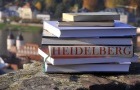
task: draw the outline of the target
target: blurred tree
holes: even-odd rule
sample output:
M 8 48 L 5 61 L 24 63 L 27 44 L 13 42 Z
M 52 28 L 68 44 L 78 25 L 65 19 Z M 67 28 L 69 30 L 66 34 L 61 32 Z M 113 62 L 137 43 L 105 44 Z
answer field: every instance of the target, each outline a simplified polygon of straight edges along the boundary
M 108 8 L 114 8 L 120 5 L 126 5 L 128 2 L 128 0 L 105 0 L 105 7 Z M 132 1 L 134 0 L 130 0 Z
M 62 8 L 64 8 L 65 7 L 66 9 L 63 9 L 65 13 L 66 11 L 69 11 L 69 12 L 78 12 L 79 6 L 81 8 L 82 5 L 82 0 L 62 0 L 61 4 L 59 1 L 57 8 L 59 8 L 60 9 L 60 6 L 62 11 Z M 56 17 L 57 15 L 59 16 L 61 16 L 61 13 L 64 13 L 62 12 L 60 13 L 60 15 L 58 15 L 59 11 L 57 12 L 58 9 L 56 10 Z M 63 5 L 63 4 L 66 4 L 66 5 Z M 59 0 L 60 1 L 60 0 Z M 62 6 L 62 7 L 61 6 Z
M 95 11 L 97 4 L 98 0 L 83 0 L 83 8 L 85 8 L 89 10 L 90 11 Z
M 71 2 L 73 0 L 63 0 L 62 2 L 57 5 L 55 12 L 55 19 L 56 17 L 59 21 L 61 19 L 62 15 L 62 13 L 70 12 L 70 9 L 72 5 Z
M 54 0 L 44 0 L 44 10 L 49 14 L 50 14 L 51 17 L 54 17 L 54 15 L 56 7 L 56 1 Z
M 83 0 L 75 0 L 75 4 L 79 5 L 78 6 L 78 8 L 82 8 L 82 6 Z
M 136 6 L 140 3 L 138 3 L 140 0 L 129 0 L 131 6 Z
M 54 7 L 56 3 L 55 0 L 44 0 L 45 2 L 46 8 L 53 7 Z
M 40 1 L 37 1 L 34 6 L 39 10 L 43 9 L 42 8 L 42 5 Z
M 0 5 L 2 8 L 3 4 L 3 0 L 0 0 Z
M 83 7 L 82 6 L 83 0 L 72 0 L 71 3 L 70 13 L 71 12 L 78 12 L 79 9 Z
M 99 11 L 104 9 L 104 0 L 83 0 L 82 9 L 79 10 L 79 12 L 94 12 Z
M 76 13 L 76 11 L 77 13 L 79 8 L 77 7 L 79 7 L 78 4 L 76 4 L 70 8 L 70 12 Z
M 135 12 L 135 15 L 140 16 L 140 0 L 129 0 L 129 5 L 131 8 L 129 10 L 130 12 Z M 134 10 L 135 10 L 136 11 L 134 11 Z
M 63 1 L 61 0 L 55 0 L 57 4 L 58 3 L 61 3 Z

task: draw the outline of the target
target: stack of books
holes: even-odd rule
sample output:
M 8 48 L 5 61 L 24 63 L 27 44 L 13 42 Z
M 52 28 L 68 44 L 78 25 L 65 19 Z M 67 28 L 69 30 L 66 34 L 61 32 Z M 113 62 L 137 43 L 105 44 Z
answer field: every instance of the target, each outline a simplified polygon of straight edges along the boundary
M 138 58 L 134 53 L 133 48 L 133 43 L 132 39 L 136 34 L 136 28 L 118 21 L 113 21 L 120 18 L 118 14 L 111 13 L 107 13 L 103 12 L 105 13 L 64 13 L 62 19 L 63 17 L 63 22 L 53 21 L 44 21 L 43 25 L 42 43 L 42 47 L 38 49 L 38 53 L 43 57 L 44 61 L 44 68 L 45 72 L 52 73 L 65 73 L 69 72 L 70 73 L 91 72 L 128 72 L 131 62 L 135 62 L 139 59 Z M 107 24 L 105 23 L 110 22 Z

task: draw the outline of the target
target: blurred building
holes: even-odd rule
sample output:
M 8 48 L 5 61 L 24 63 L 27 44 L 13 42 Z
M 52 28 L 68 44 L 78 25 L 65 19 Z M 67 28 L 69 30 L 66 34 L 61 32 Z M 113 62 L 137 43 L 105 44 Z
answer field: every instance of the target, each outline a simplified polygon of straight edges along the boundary
M 3 12 L 0 11 L 0 22 L 4 21 L 2 20 L 2 16 Z
M 19 17 L 21 17 L 23 19 L 32 19 L 33 15 L 32 16 L 32 11 L 30 7 L 30 4 L 28 3 L 26 4 L 22 7 L 19 7 L 18 9 Z
M 50 15 L 48 14 L 37 14 L 36 17 L 38 19 L 45 20 L 49 21 L 50 19 Z

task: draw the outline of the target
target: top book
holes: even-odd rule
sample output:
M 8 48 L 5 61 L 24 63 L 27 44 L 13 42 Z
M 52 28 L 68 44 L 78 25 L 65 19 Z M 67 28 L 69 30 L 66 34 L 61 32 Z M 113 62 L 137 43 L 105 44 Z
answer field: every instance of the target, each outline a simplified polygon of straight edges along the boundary
M 92 12 L 88 13 L 63 13 L 62 16 L 62 21 L 109 21 L 116 20 L 120 20 L 120 15 L 116 13 L 108 12 Z

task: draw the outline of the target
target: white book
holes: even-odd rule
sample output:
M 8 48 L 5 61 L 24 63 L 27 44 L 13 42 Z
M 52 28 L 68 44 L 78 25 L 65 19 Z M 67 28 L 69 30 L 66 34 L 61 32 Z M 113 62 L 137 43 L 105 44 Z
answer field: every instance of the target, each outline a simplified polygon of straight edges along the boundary
M 43 29 L 46 30 L 52 34 L 57 37 L 112 37 L 110 36 L 114 37 L 117 36 L 115 37 L 120 36 L 131 36 L 136 35 L 136 27 L 131 26 L 117 21 L 115 23 L 115 27 L 58 27 L 59 22 L 57 21 L 44 21 L 43 24 Z M 43 36 L 45 36 L 44 34 Z
M 120 19 L 120 15 L 118 13 L 106 12 L 87 12 L 85 13 L 63 13 L 62 16 L 62 20 L 65 21 L 92 21 L 90 22 L 95 21 L 102 21 L 115 20 L 119 20 Z
M 47 64 L 58 65 L 65 65 L 78 64 L 82 64 L 97 63 L 115 63 L 113 62 L 117 63 L 132 62 L 137 62 L 138 60 L 138 56 L 134 55 L 132 58 L 120 57 L 100 57 L 96 58 L 98 57 L 94 58 L 54 58 L 50 57 L 47 53 L 43 51 L 39 48 L 38 51 L 39 55 L 40 55 L 44 58 L 44 62 L 49 63 Z
M 44 63 L 44 72 L 51 73 L 82 73 L 86 72 L 84 73 L 91 72 L 129 72 L 129 67 L 131 63 L 129 62 L 126 64 L 89 64 L 75 65 L 57 65 L 59 66 L 55 65 L 49 65 L 46 63 Z
M 132 45 L 133 43 L 132 38 L 55 38 L 51 37 L 53 38 L 49 37 L 45 37 L 47 38 L 43 37 L 42 40 L 41 44 L 44 46 L 51 45 L 76 45 L 74 44 L 79 45 Z

